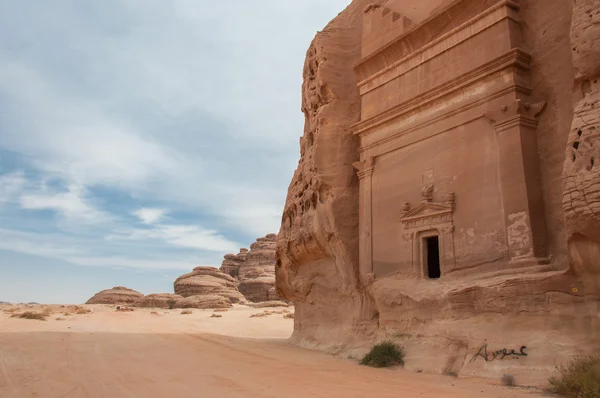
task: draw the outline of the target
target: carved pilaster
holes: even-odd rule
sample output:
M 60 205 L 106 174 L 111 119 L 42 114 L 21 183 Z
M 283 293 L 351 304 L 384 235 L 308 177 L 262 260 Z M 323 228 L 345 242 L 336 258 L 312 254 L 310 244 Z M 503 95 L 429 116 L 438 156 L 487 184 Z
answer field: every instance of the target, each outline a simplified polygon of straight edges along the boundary
M 366 275 L 373 274 L 372 255 L 372 177 L 374 162 L 373 156 L 352 164 L 356 170 L 360 180 L 359 217 L 359 269 L 363 281 L 368 279 Z
M 537 146 L 537 132 L 538 118 L 545 107 L 545 102 L 531 103 L 518 99 L 511 103 L 483 115 L 493 123 L 498 136 L 499 166 L 504 215 L 508 246 L 508 254 L 510 262 L 542 263 L 547 261 L 546 234 L 546 227 Z

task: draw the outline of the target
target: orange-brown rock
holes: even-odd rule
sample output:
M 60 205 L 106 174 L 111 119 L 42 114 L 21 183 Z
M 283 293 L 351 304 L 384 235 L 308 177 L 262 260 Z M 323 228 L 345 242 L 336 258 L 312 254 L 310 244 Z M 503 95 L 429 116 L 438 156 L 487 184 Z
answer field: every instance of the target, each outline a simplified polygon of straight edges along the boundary
M 97 293 L 91 298 L 85 304 L 131 304 L 144 297 L 142 293 L 122 286 L 118 286 L 111 289 L 104 290 Z
M 232 303 L 237 303 L 241 301 L 245 301 L 244 297 L 237 289 L 237 281 L 229 275 L 224 273 L 213 267 L 196 267 L 191 273 L 185 274 L 177 278 L 174 284 L 175 293 L 184 297 L 208 295 L 216 295 L 221 296 L 227 299 Z
M 277 290 L 295 304 L 295 330 L 291 341 L 332 351 L 359 354 L 381 339 L 392 338 L 406 347 L 406 369 L 498 378 L 505 373 L 515 375 L 520 384 L 544 385 L 557 364 L 600 349 L 600 206 L 597 131 L 600 127 L 599 0 L 541 0 L 519 1 L 483 0 L 355 1 L 316 36 L 307 53 L 302 91 L 305 128 L 300 144 L 300 161 L 289 188 L 277 242 Z
M 360 97 L 353 65 L 360 60 L 360 54 L 363 11 L 369 1 L 355 1 L 316 35 L 308 50 L 303 72 L 302 109 L 305 117 L 304 134 L 300 141 L 300 160 L 289 187 L 280 230 L 277 241 L 277 286 L 280 294 L 294 302 L 296 309 L 295 329 L 293 338 L 297 341 L 326 341 L 346 329 L 351 330 L 361 319 L 363 295 L 358 286 L 358 204 L 359 182 L 352 164 L 359 159 L 359 141 L 350 131 L 351 126 L 360 120 Z
M 563 200 L 570 257 L 574 273 L 585 277 L 589 284 L 600 290 L 600 106 L 600 12 L 600 0 L 580 0 L 573 2 L 571 29 L 571 41 L 573 64 L 575 71 L 575 85 L 579 90 L 580 99 L 575 107 L 573 119 L 568 139 L 563 172 L 564 195 Z
M 220 268 L 221 271 L 235 278 L 237 278 L 239 274 L 239 270 L 241 266 L 245 263 L 247 252 L 248 254 L 248 249 L 244 248 L 241 248 L 239 254 L 226 254 Z
M 150 294 L 145 296 L 133 303 L 133 305 L 137 307 L 152 308 L 173 308 L 177 301 L 182 299 L 184 297 L 176 294 L 166 293 L 161 293 L 159 294 Z
M 240 267 L 238 276 L 240 281 L 238 289 L 249 301 L 256 302 L 279 299 L 273 289 L 275 285 L 275 254 L 277 234 L 269 234 L 264 237 L 259 238 L 250 246 L 250 250 L 246 255 L 245 260 Z
M 228 308 L 232 307 L 231 301 L 227 298 L 220 295 L 213 295 L 209 294 L 207 295 L 197 295 L 186 297 L 177 301 L 175 304 L 174 308 L 185 308 L 208 309 L 213 309 Z

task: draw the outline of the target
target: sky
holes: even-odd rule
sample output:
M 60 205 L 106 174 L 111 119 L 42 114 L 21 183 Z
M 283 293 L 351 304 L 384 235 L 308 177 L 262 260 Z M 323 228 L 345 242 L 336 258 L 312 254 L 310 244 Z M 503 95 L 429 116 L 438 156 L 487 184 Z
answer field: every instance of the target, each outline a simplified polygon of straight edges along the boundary
M 99 290 L 124 285 L 145 293 L 172 292 L 174 278 L 198 265 L 220 266 L 224 254 L 248 247 L 258 237 L 278 232 L 287 189 L 298 161 L 304 119 L 301 110 L 302 69 L 307 48 L 315 34 L 347 5 L 350 0 L 216 0 L 30 0 L 24 1 L 0 0 L 0 302 L 82 303 Z

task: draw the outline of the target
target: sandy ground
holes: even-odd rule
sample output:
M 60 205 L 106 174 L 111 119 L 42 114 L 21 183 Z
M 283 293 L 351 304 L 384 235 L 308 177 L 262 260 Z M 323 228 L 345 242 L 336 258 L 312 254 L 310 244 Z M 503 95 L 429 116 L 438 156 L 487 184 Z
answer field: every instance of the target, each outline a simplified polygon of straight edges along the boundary
M 286 341 L 293 329 L 293 321 L 278 314 L 254 319 L 249 316 L 264 310 L 240 306 L 220 314 L 223 318 L 211 318 L 213 311 L 193 310 L 192 315 L 182 315 L 180 310 L 156 310 L 138 309 L 134 312 L 123 313 L 106 306 L 84 306 L 93 310 L 90 314 L 62 315 L 74 309 L 54 307 L 55 312 L 44 321 L 13 318 L 7 311 L 11 306 L 0 306 L 0 398 L 38 397 L 43 398 L 105 397 L 109 398 L 208 397 L 238 398 L 259 397 L 279 398 L 322 397 L 461 397 L 537 397 L 537 392 L 508 388 L 480 380 L 454 378 L 446 376 L 411 373 L 400 369 L 372 369 L 357 365 L 355 361 L 338 358 L 288 345 Z

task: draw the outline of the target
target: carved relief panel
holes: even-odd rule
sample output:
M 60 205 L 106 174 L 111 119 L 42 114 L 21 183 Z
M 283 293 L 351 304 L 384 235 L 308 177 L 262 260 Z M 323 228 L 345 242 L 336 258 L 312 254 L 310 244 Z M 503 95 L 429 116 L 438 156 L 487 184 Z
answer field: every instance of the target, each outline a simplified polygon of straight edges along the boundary
M 421 192 L 421 202 L 413 207 L 407 202 L 402 203 L 401 208 L 400 220 L 402 224 L 404 240 L 411 243 L 412 249 L 412 269 L 416 274 L 424 276 L 426 267 L 426 257 L 423 253 L 425 247 L 424 242 L 425 238 L 437 236 L 439 244 L 439 264 L 442 275 L 454 269 L 455 264 L 453 215 L 455 207 L 455 195 L 451 192 L 445 195 L 444 202 L 433 202 L 433 184 L 423 185 Z

